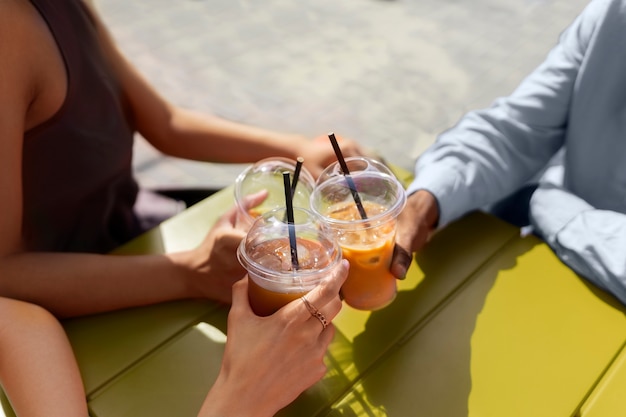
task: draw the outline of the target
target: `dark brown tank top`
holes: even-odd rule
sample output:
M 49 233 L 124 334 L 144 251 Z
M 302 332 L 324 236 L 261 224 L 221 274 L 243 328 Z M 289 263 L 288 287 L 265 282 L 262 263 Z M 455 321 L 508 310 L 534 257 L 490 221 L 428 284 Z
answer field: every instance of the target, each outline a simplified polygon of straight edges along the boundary
M 60 51 L 66 67 L 68 82 L 67 96 L 60 110 L 49 120 L 25 133 L 23 151 L 23 224 L 22 233 L 26 251 L 55 251 L 106 252 L 135 236 L 141 231 L 133 209 L 138 187 L 132 176 L 132 151 L 134 131 L 119 84 L 99 45 L 93 18 L 80 0 L 30 0 L 47 23 Z

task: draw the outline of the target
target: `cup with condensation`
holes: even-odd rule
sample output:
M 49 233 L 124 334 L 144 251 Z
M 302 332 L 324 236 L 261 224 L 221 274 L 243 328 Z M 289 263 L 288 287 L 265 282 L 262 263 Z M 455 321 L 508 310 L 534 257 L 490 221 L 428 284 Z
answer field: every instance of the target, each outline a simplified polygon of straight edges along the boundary
M 334 238 L 333 234 L 317 215 L 306 209 L 294 207 L 293 212 L 294 219 L 292 227 L 295 232 L 297 267 L 295 266 L 292 258 L 287 217 L 285 208 L 274 209 L 256 218 L 245 237 L 238 248 L 237 254 L 239 261 L 248 272 L 249 280 L 248 291 L 250 304 L 254 312 L 260 316 L 269 316 L 288 303 L 301 297 L 317 286 L 339 267 L 342 259 L 341 250 Z
M 293 179 L 296 169 L 296 161 L 281 157 L 273 157 L 261 160 L 245 169 L 235 180 L 235 201 L 238 208 L 237 215 L 237 224 L 246 227 L 250 227 L 254 220 L 264 213 L 276 208 L 285 208 L 285 195 L 283 177 L 283 172 L 288 172 Z M 313 190 L 315 181 L 309 171 L 301 166 L 296 186 L 294 190 L 292 203 L 294 207 L 309 208 L 310 196 Z M 244 197 L 266 189 L 269 195 L 256 207 L 247 207 L 244 203 Z
M 363 157 L 350 157 L 345 159 L 349 174 L 367 218 L 363 218 L 357 205 L 351 185 L 344 175 L 337 161 L 326 168 L 318 179 L 311 197 L 311 210 L 323 218 L 323 220 L 333 231 L 342 251 L 343 257 L 349 261 L 350 265 L 349 275 L 341 290 L 342 295 L 346 303 L 354 308 L 362 310 L 378 310 L 390 304 L 398 293 L 396 279 L 389 270 L 394 247 L 398 216 L 406 204 L 406 195 L 403 186 L 385 165 L 374 159 Z

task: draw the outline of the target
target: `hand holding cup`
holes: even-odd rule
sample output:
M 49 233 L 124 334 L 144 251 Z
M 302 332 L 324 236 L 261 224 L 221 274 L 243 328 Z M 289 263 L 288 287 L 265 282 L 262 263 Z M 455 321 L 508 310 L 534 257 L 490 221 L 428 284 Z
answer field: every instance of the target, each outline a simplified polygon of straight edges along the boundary
M 251 305 L 256 314 L 263 316 L 271 315 L 285 304 L 303 296 L 313 289 L 338 267 L 341 261 L 341 250 L 327 227 L 310 210 L 294 207 L 292 224 L 289 220 L 285 208 L 274 209 L 259 217 L 253 224 L 239 246 L 237 253 L 239 260 L 248 272 L 250 279 L 248 287 Z M 293 250 L 295 249 L 297 262 L 294 263 Z M 295 242 L 291 241 L 290 236 L 295 237 Z
M 241 279 L 245 274 L 245 270 L 238 261 L 236 254 L 238 246 L 246 234 L 246 229 L 241 225 L 235 226 L 236 219 L 239 208 L 233 207 L 219 218 L 200 245 L 189 253 L 185 258 L 191 270 L 189 285 L 192 297 L 203 297 L 230 304 L 232 296 L 232 284 Z M 267 191 L 261 191 L 247 196 L 241 202 L 241 207 L 254 207 L 261 203 L 267 196 Z
M 350 273 L 342 289 L 342 294 L 347 304 L 357 309 L 366 310 L 375 310 L 383 308 L 393 301 L 397 292 L 396 279 L 389 270 L 392 259 L 395 239 L 397 218 L 405 205 L 406 199 L 404 188 L 389 169 L 378 161 L 363 157 L 351 157 L 344 159 L 339 152 L 338 161 L 327 167 L 318 179 L 311 200 L 311 209 L 321 217 L 334 234 L 341 247 L 344 258 L 348 259 L 351 266 Z
M 334 335 L 334 328 L 331 323 L 342 308 L 339 291 L 346 278 L 349 268 L 345 260 L 316 287 L 306 295 L 308 303 L 324 317 L 329 324 L 325 328 L 319 319 L 313 315 L 303 300 L 295 299 L 270 316 L 262 317 L 255 314 L 248 301 L 248 286 L 250 282 L 247 277 L 233 286 L 233 302 L 228 319 L 228 337 L 220 373 L 203 406 L 212 415 L 227 415 L 269 417 L 296 399 L 298 395 L 321 379 L 326 374 L 325 354 Z

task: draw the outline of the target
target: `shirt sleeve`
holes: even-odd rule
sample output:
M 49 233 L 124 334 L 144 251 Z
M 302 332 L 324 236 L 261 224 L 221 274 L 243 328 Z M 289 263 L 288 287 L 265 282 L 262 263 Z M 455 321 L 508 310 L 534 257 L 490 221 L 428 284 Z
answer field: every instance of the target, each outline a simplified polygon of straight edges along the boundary
M 414 182 L 408 187 L 409 194 L 421 189 L 429 191 L 436 197 L 440 210 L 439 223 L 440 227 L 468 212 L 498 201 L 516 190 L 541 170 L 551 158 L 563 145 L 568 114 L 575 85 L 587 47 L 595 29 L 599 16 L 606 7 L 607 1 L 592 1 L 582 14 L 563 32 L 558 42 L 541 65 L 525 79 L 510 96 L 496 100 L 490 108 L 469 113 L 462 118 L 456 126 L 440 135 L 437 140 L 416 162 Z
M 562 261 L 576 272 L 601 288 L 612 293 L 626 305 L 626 215 L 618 212 L 596 209 L 580 198 L 560 187 L 552 184 L 541 184 L 530 199 L 530 220 L 535 232 L 541 236 L 551 247 Z

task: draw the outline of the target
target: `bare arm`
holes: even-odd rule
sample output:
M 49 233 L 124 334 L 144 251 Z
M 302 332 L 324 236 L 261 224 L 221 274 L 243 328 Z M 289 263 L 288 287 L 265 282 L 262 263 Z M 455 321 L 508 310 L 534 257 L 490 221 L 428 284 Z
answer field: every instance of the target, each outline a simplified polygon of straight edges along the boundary
M 209 114 L 197 112 L 175 106 L 169 102 L 150 86 L 144 78 L 120 52 L 114 43 L 104 24 L 100 23 L 99 28 L 102 43 L 122 83 L 131 105 L 138 130 L 149 142 L 162 152 L 173 156 L 204 161 L 238 163 L 254 162 L 267 157 L 280 156 L 295 159 L 299 156 L 305 156 L 305 166 L 316 176 L 336 157 L 328 140 L 318 141 L 310 140 L 301 135 L 274 131 L 234 122 Z M 364 151 L 358 144 L 350 140 L 343 140 L 342 149 L 345 156 L 362 155 Z
M 42 122 L 41 118 L 55 110 L 57 102 L 53 87 L 49 85 L 49 75 L 41 68 L 51 68 L 55 55 L 50 53 L 50 35 L 38 14 L 28 1 L 0 2 L 0 63 L 0 131 L 0 232 L 0 295 L 39 303 L 59 315 L 68 316 L 155 302 L 163 299 L 186 296 L 182 287 L 178 265 L 186 261 L 183 256 L 131 258 L 70 254 L 24 253 L 21 246 L 22 202 L 22 145 L 25 130 Z
M 59 79 L 49 75 L 60 59 L 48 28 L 29 1 L 11 0 L 0 4 L 0 79 L 0 295 L 40 304 L 57 316 L 68 317 L 154 303 L 174 299 L 203 297 L 230 303 L 232 283 L 243 276 L 243 270 L 236 260 L 236 246 L 245 232 L 234 228 L 234 211 L 227 213 L 210 232 L 204 242 L 194 250 L 175 254 L 125 257 L 119 256 L 66 253 L 35 253 L 25 251 L 21 244 L 23 207 L 22 182 L 22 148 L 25 131 L 50 118 L 62 103 L 65 92 L 57 88 Z
M 324 329 L 318 320 L 312 316 L 301 300 L 293 301 L 271 316 L 259 317 L 252 312 L 247 295 L 247 278 L 237 283 L 233 289 L 233 304 L 228 319 L 228 337 L 221 369 L 216 381 L 206 398 L 198 417 L 244 417 L 248 416 L 270 417 L 297 398 L 301 393 L 325 376 L 326 368 L 323 359 L 335 332 L 332 324 Z M 348 273 L 348 263 L 344 260 L 342 265 L 324 282 L 307 294 L 308 299 L 330 322 L 343 307 L 338 292 Z
M 36 303 L 45 307 L 59 317 L 70 317 L 156 303 L 175 299 L 194 298 L 207 298 L 230 304 L 232 284 L 243 277 L 244 271 L 236 258 L 236 249 L 245 232 L 234 227 L 237 208 L 233 207 L 217 221 L 201 245 L 190 251 L 161 255 L 127 256 L 52 253 L 15 253 L 0 257 L 0 294 L 6 296 Z M 264 198 L 265 194 L 256 194 L 247 201 L 250 206 L 256 205 Z
M 247 300 L 247 278 L 234 285 L 234 304 L 229 317 L 229 336 L 220 374 L 207 396 L 198 417 L 257 416 L 271 416 L 294 400 L 299 394 L 324 376 L 326 369 L 323 359 L 334 333 L 333 325 L 325 328 L 310 313 L 300 300 L 294 301 L 270 317 L 257 317 L 252 311 Z M 87 416 L 87 406 L 80 373 L 70 345 L 60 324 L 48 311 L 32 304 L 0 297 L 0 383 L 6 392 L 14 409 L 20 417 Z M 347 275 L 349 265 L 345 262 L 323 283 L 308 295 L 309 301 L 321 310 L 330 322 L 342 308 L 339 290 Z M 267 358 L 265 367 L 259 366 L 258 357 Z
M 0 298 L 0 382 L 17 414 L 21 417 L 84 417 L 88 415 L 86 400 L 81 378 L 71 347 L 61 326 L 51 314 L 38 306 L 10 299 Z

